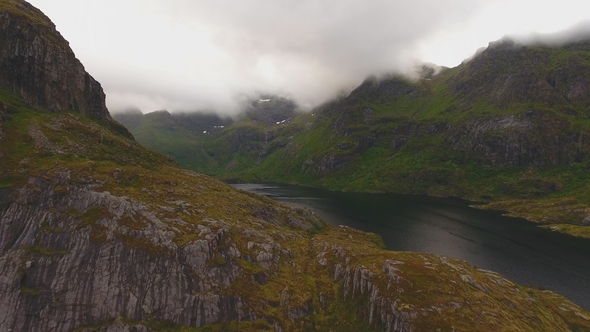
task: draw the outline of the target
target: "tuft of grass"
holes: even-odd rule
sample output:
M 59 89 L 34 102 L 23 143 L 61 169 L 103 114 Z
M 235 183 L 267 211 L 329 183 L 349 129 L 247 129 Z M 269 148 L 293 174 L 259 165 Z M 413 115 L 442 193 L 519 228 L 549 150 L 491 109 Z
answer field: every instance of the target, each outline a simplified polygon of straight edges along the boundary
M 59 256 L 68 254 L 72 251 L 68 250 L 54 250 L 41 246 L 36 245 L 32 245 L 30 246 L 23 246 L 20 248 L 25 250 L 26 254 L 31 255 L 55 256 L 57 255 Z

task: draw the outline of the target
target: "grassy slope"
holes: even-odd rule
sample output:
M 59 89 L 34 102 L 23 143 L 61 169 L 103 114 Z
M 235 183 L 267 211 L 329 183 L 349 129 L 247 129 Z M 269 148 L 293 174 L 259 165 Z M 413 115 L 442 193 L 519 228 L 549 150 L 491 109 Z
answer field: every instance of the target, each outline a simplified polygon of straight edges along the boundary
M 331 263 L 370 269 L 376 274 L 371 278 L 374 284 L 386 283 L 388 279 L 380 272 L 385 260 L 394 260 L 404 281 L 396 291 L 381 295 L 396 297 L 399 312 L 426 311 L 428 315 L 416 321 L 418 327 L 428 329 L 433 326 L 466 330 L 476 327 L 481 330 L 540 330 L 549 326 L 553 329 L 566 331 L 570 328 L 590 329 L 590 315 L 566 300 L 553 294 L 514 285 L 494 274 L 471 267 L 466 263 L 425 254 L 397 253 L 381 250 L 379 237 L 345 228 L 336 229 L 318 224 L 315 231 L 307 232 L 279 225 L 260 227 L 252 211 L 268 209 L 281 219 L 293 214 L 304 218 L 308 212 L 283 206 L 268 199 L 236 190 L 213 179 L 177 168 L 169 158 L 145 149 L 123 136 L 75 113 L 51 113 L 37 112 L 26 108 L 8 94 L 1 93 L 0 102 L 8 106 L 10 120 L 0 123 L 0 151 L 3 161 L 0 167 L 0 187 L 7 188 L 26 185 L 29 176 L 41 176 L 50 182 L 55 172 L 71 171 L 73 181 L 97 181 L 102 183 L 99 191 L 108 191 L 117 196 L 126 196 L 152 206 L 169 206 L 171 199 L 184 201 L 194 208 L 167 211 L 164 220 L 176 220 L 179 216 L 187 223 L 185 227 L 174 226 L 179 232 L 175 242 L 180 246 L 199 238 L 192 229 L 210 219 L 223 220 L 231 226 L 229 236 L 232 241 L 223 245 L 234 245 L 243 253 L 249 252 L 248 242 L 253 239 L 243 236 L 243 229 L 252 227 L 293 252 L 292 260 L 283 260 L 266 285 L 260 285 L 247 276 L 261 271 L 260 267 L 245 260 L 239 262 L 248 274 L 227 290 L 247 298 L 250 304 L 257 303 L 258 315 L 280 321 L 288 330 L 300 330 L 304 324 L 316 330 L 373 331 L 359 316 L 365 313 L 367 295 L 358 294 L 354 297 L 343 297 L 343 284 L 334 280 L 334 266 L 322 266 L 318 254 L 325 252 Z M 140 323 L 158 331 L 181 331 L 274 330 L 273 326 L 263 319 L 246 322 L 225 322 L 198 329 L 179 326 L 155 319 L 141 322 L 126 321 L 123 317 L 123 323 L 134 325 Z M 299 321 L 288 321 L 284 307 L 275 307 L 284 292 L 289 293 L 291 306 L 312 305 L 313 314 Z M 92 222 L 103 212 L 91 210 L 87 211 L 70 211 L 62 212 L 81 217 L 84 227 L 94 227 L 91 237 L 94 241 L 107 241 L 100 228 Z M 123 237 L 117 239 L 129 245 L 156 255 L 164 254 L 160 248 L 141 238 Z M 122 227 L 145 227 L 142 221 L 122 219 Z M 462 280 L 464 275 L 471 275 L 476 284 L 486 287 L 486 293 Z M 458 308 L 454 303 L 463 303 L 468 298 L 471 305 Z M 51 252 L 51 248 L 36 248 L 40 254 Z M 101 324 L 84 327 L 90 330 L 100 329 Z M 210 264 L 225 264 L 222 258 Z M 537 317 L 532 321 L 527 315 Z

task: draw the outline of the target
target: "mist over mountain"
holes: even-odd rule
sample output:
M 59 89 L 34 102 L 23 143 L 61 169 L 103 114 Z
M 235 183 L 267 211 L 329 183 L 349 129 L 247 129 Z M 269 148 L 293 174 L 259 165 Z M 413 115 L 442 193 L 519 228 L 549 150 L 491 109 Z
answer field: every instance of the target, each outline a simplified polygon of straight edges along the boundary
M 548 33 L 544 34 L 536 33 L 521 35 L 516 34 L 507 36 L 506 38 L 512 39 L 524 45 L 533 45 L 542 44 L 554 46 L 560 46 L 567 44 L 576 43 L 582 41 L 587 41 L 590 37 L 590 20 L 586 20 L 578 23 L 565 30 L 552 33 Z
M 216 128 L 205 134 L 182 135 L 180 130 L 169 130 L 165 141 L 157 137 L 158 128 L 150 124 L 151 139 L 136 135 L 140 143 L 174 157 L 181 166 L 232 181 L 254 182 L 258 181 L 289 182 L 346 191 L 373 191 L 442 196 L 457 196 L 481 202 L 493 202 L 494 206 L 574 235 L 589 237 L 590 208 L 585 197 L 590 197 L 590 179 L 586 174 L 590 160 L 590 148 L 585 142 L 590 134 L 588 123 L 590 99 L 590 44 L 582 26 L 572 30 L 577 33 L 539 36 L 526 42 L 516 38 L 505 38 L 491 43 L 469 60 L 454 68 L 436 68 L 425 66 L 411 78 L 394 74 L 368 77 L 348 95 L 328 102 L 306 114 L 297 114 L 293 118 L 281 113 L 279 107 L 270 107 L 278 118 L 263 121 L 255 117 L 246 117 L 222 128 Z M 252 105 L 265 105 L 255 100 Z
M 283 1 L 279 3 L 267 0 L 232 1 L 146 0 L 107 0 L 99 2 L 68 0 L 32 0 L 34 4 L 49 15 L 92 75 L 103 84 L 107 97 L 107 105 L 112 112 L 135 106 L 145 112 L 163 109 L 173 112 L 212 109 L 225 114 L 235 114 L 239 109 L 240 95 L 262 91 L 277 94 L 286 93 L 299 104 L 317 106 L 344 91 L 349 92 L 368 76 L 392 72 L 405 74 L 422 61 L 454 67 L 480 47 L 507 34 L 527 34 L 559 31 L 590 17 L 590 4 L 579 0 L 566 0 L 558 3 L 523 0 L 508 1 L 488 0 L 483 1 L 455 0 L 405 2 L 372 0 L 362 2 L 348 1 Z
M 346 89 L 342 84 L 333 86 L 332 93 L 318 98 L 313 104 L 306 100 L 298 99 L 296 95 L 284 91 L 280 91 L 276 93 L 268 92 L 251 91 L 237 94 L 231 97 L 231 101 L 224 104 L 213 104 L 207 108 L 196 108 L 197 103 L 190 107 L 188 105 L 178 109 L 173 108 L 169 110 L 175 114 L 199 113 L 206 114 L 216 114 L 223 118 L 228 117 L 238 119 L 246 115 L 251 107 L 252 103 L 257 103 L 261 99 L 269 98 L 289 100 L 299 112 L 309 112 L 324 103 L 340 98 L 345 98 L 361 83 L 368 80 L 382 81 L 395 77 L 402 77 L 407 80 L 416 82 L 421 79 L 430 78 L 448 68 L 437 64 L 413 61 L 404 68 L 392 68 L 373 73 L 358 81 L 356 85 L 346 85 Z M 507 43 L 522 46 L 537 46 L 560 47 L 567 44 L 571 45 L 581 43 L 587 43 L 590 39 L 590 20 L 575 25 L 568 29 L 554 33 L 542 34 L 537 33 L 517 35 L 507 35 L 496 41 L 490 42 L 488 46 L 479 48 L 473 55 L 463 60 L 463 63 L 469 62 L 491 47 Z M 136 107 L 128 107 L 123 110 L 118 109 L 110 110 L 115 113 L 134 113 L 138 112 L 147 113 L 154 111 L 149 109 L 140 109 Z

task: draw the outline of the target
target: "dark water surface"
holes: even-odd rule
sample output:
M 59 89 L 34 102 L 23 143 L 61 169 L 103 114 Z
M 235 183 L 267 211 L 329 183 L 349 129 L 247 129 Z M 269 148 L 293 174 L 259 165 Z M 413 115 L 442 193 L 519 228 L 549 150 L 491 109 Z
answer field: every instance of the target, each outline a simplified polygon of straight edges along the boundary
M 498 272 L 522 285 L 542 287 L 560 293 L 590 311 L 590 240 L 576 238 L 540 228 L 533 223 L 517 218 L 503 217 L 500 212 L 474 209 L 469 207 L 467 202 L 461 200 L 420 196 L 381 194 L 340 193 L 319 189 L 287 185 L 235 184 L 237 188 L 261 194 L 291 205 L 307 207 L 332 225 L 344 225 L 381 235 L 387 248 L 391 250 L 425 252 L 449 256 L 465 260 L 478 267 Z

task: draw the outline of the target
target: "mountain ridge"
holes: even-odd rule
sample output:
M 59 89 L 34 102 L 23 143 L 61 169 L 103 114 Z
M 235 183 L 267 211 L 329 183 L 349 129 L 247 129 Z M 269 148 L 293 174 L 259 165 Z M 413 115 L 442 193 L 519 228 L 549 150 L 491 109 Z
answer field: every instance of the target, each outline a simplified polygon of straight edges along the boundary
M 459 197 L 479 202 L 487 202 L 489 208 L 508 210 L 510 214 L 541 222 L 545 226 L 579 236 L 590 237 L 590 231 L 580 223 L 589 215 L 590 182 L 584 171 L 589 161 L 590 147 L 586 144 L 590 129 L 590 47 L 587 40 L 556 46 L 541 44 L 525 45 L 509 40 L 500 40 L 457 67 L 443 69 L 435 75 L 431 72 L 416 80 L 394 75 L 367 79 L 346 97 L 329 102 L 308 114 L 297 115 L 286 127 L 238 122 L 209 138 L 196 141 L 192 147 L 212 152 L 186 161 L 183 166 L 231 181 L 270 181 L 319 186 L 335 190 L 385 192 Z M 249 131 L 249 141 L 237 139 L 243 131 Z
M 3 43 L 0 47 L 0 87 L 16 95 L 32 107 L 53 111 L 70 110 L 75 110 L 87 116 L 103 121 L 112 121 L 105 103 L 105 96 L 99 83 L 85 71 L 84 67 L 75 56 L 68 43 L 55 28 L 51 20 L 40 11 L 28 3 L 16 0 L 7 0 L 0 3 L 2 11 L 0 18 L 0 40 L 20 40 L 18 44 Z

